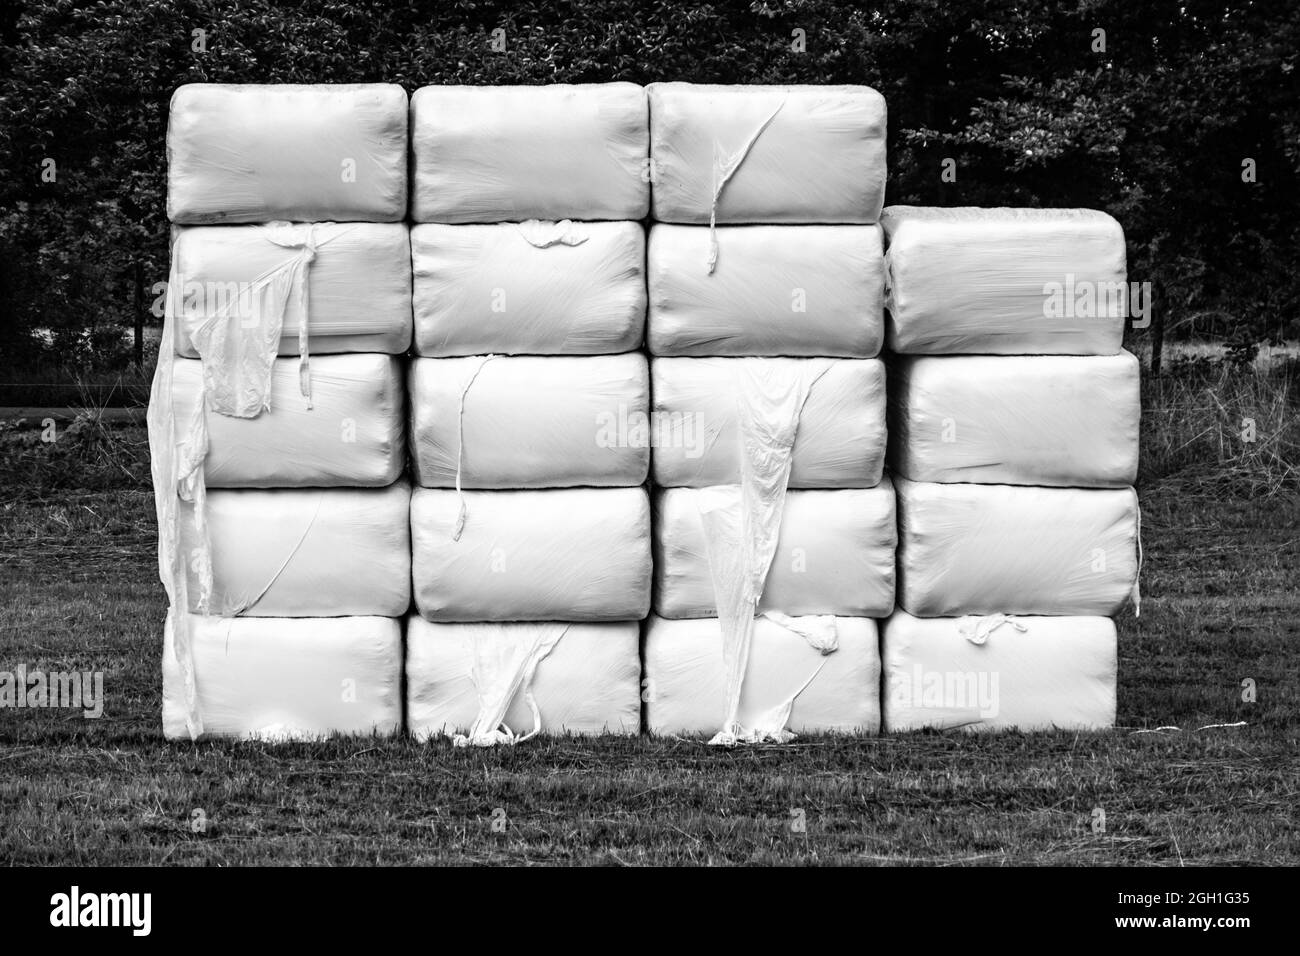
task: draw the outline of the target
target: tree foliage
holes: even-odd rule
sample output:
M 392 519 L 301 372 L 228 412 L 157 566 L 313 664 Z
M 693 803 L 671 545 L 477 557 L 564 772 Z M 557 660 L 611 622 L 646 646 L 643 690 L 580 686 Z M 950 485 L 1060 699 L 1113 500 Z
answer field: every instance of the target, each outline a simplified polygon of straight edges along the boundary
M 398 82 L 411 91 L 420 85 L 682 80 L 737 83 L 867 83 L 885 94 L 890 114 L 890 201 L 942 205 L 1086 206 L 1108 210 L 1126 227 L 1131 278 L 1155 283 L 1176 331 L 1216 332 L 1244 341 L 1300 334 L 1300 189 L 1300 98 L 1297 94 L 1300 12 L 1292 0 L 1136 2 L 1121 0 L 889 0 L 867 9 L 850 0 L 770 0 L 700 3 L 683 0 L 347 0 L 19 0 L 0 15 L 0 289 L 5 311 L 0 340 L 8 365 L 48 352 L 111 363 L 122 326 L 133 322 L 136 263 L 149 285 L 165 277 L 169 234 L 164 212 L 166 111 L 172 91 L 183 82 Z M 491 30 L 506 30 L 506 52 L 491 49 Z M 945 159 L 955 161 L 956 181 L 940 177 Z M 1245 161 L 1253 161 L 1256 182 L 1243 181 Z M 42 177 L 53 159 L 56 179 Z

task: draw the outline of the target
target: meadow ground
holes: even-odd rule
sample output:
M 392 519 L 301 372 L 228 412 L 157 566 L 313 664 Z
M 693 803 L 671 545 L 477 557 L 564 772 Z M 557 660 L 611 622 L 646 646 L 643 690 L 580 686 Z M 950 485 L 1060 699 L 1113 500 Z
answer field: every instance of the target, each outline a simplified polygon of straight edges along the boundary
M 1149 383 L 1143 433 L 1143 607 L 1120 616 L 1119 727 L 1109 733 L 982 736 L 928 733 L 862 739 L 802 738 L 790 744 L 721 751 L 683 739 L 544 739 L 513 749 L 457 751 L 445 744 L 351 738 L 307 745 L 164 742 L 160 732 L 160 630 L 165 607 L 154 552 L 154 523 L 143 428 L 86 417 L 43 444 L 39 422 L 0 423 L 0 669 L 102 670 L 107 706 L 98 721 L 57 710 L 0 709 L 0 863 L 134 864 L 351 863 L 658 863 L 1296 864 L 1300 859 L 1296 820 L 1300 792 L 1300 504 L 1295 485 L 1295 381 L 1225 375 Z M 1243 417 L 1256 420 L 1255 441 L 1241 440 Z M 1246 679 L 1255 682 L 1256 700 L 1242 700 Z M 1105 810 L 1105 831 L 1094 830 L 1095 808 Z

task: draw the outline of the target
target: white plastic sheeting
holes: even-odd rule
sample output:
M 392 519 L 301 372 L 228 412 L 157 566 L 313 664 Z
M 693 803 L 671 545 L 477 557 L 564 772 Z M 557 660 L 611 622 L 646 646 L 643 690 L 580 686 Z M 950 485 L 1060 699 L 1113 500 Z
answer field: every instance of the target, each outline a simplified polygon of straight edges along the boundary
M 898 604 L 911 614 L 926 617 L 978 614 L 1110 615 L 1118 611 L 1135 588 L 1138 569 L 1138 501 L 1133 489 L 1084 489 L 914 482 L 895 477 L 899 513 Z
M 882 95 L 865 86 L 717 86 L 674 82 L 649 85 L 651 149 L 654 175 L 653 218 L 667 222 L 694 223 L 873 223 L 880 217 L 886 178 L 886 108 Z
M 407 177 L 407 97 L 402 87 L 391 84 L 322 85 L 256 85 L 190 84 L 180 87 L 172 96 L 167 137 L 168 167 L 167 217 L 174 223 L 197 224 L 265 222 L 273 220 L 398 222 L 405 216 Z
M 670 356 L 832 356 L 872 358 L 880 351 L 884 333 L 883 299 L 884 273 L 882 234 L 879 226 L 743 226 L 718 228 L 716 235 L 719 256 L 713 273 L 705 267 L 710 248 L 710 231 L 704 227 L 657 224 L 651 228 L 648 255 L 649 309 L 647 341 L 652 354 Z
M 876 733 L 880 725 L 879 686 L 880 662 L 875 622 L 867 618 L 794 618 L 782 623 L 762 616 L 756 623 L 744 679 L 738 719 L 746 727 L 772 727 L 797 733 Z M 712 734 L 725 719 L 726 673 L 723 656 L 721 628 L 717 619 L 673 620 L 651 617 L 647 623 L 644 645 L 646 728 L 656 734 Z M 791 626 L 816 634 L 833 632 L 835 649 L 826 654 Z
M 325 355 L 313 361 L 313 404 L 310 410 L 299 392 L 299 367 L 294 359 L 277 359 L 272 367 L 271 408 L 256 418 L 236 418 L 205 411 L 209 448 L 203 464 L 207 487 L 224 488 L 381 487 L 393 483 L 401 474 L 405 463 L 403 370 L 398 358 L 382 354 Z M 190 421 L 202 399 L 203 376 L 199 361 L 182 359 L 174 363 L 174 416 L 181 421 Z
M 239 419 L 254 419 L 271 409 L 277 348 L 282 345 L 283 321 L 291 306 L 296 308 L 299 398 L 308 410 L 313 409 L 308 320 L 310 299 L 308 273 L 319 248 L 315 226 L 282 223 L 267 227 L 264 234 L 274 245 L 291 250 L 288 258 L 253 280 L 249 293 L 257 290 L 259 307 L 253 315 L 241 314 L 238 281 L 235 300 L 219 304 L 189 328 L 189 339 L 201 358 L 203 402 L 194 402 L 189 420 L 177 418 L 174 396 L 176 355 L 181 349 L 185 288 L 181 258 L 175 252 L 182 230 L 172 230 L 173 251 L 162 333 L 148 411 L 150 458 L 159 534 L 159 574 L 168 596 L 169 615 L 167 638 L 183 690 L 188 732 L 196 739 L 202 735 L 190 634 L 182 615 L 192 608 L 209 614 L 213 606 L 213 567 L 207 523 L 205 460 L 209 450 L 208 412 Z M 220 603 L 233 613 L 256 603 L 274 578 L 254 590 L 221 596 Z M 234 496 L 256 492 L 226 492 Z
M 763 369 L 773 378 L 792 382 L 806 363 L 823 363 L 825 370 L 812 384 L 800 414 L 794 441 L 789 488 L 872 487 L 881 480 L 886 444 L 886 386 L 884 365 L 879 359 L 735 358 L 658 358 L 651 360 L 654 448 L 652 463 L 655 484 L 665 487 L 700 487 L 738 482 L 740 475 L 742 393 L 737 383 L 744 368 Z
M 887 479 L 873 489 L 792 491 L 786 495 L 777 546 L 758 606 L 760 612 L 772 610 L 791 615 L 888 616 L 894 605 L 896 527 L 894 490 Z M 700 513 L 702 490 L 683 488 L 659 491 L 655 504 L 655 613 L 667 619 L 716 617 L 718 612 L 708 560 L 704 523 Z
M 413 169 L 412 215 L 416 222 L 468 223 L 517 222 L 532 219 L 640 220 L 649 208 L 648 129 L 645 89 L 627 82 L 602 84 L 527 86 L 428 86 L 414 92 L 411 102 Z
M 1137 478 L 1140 411 L 1139 362 L 1131 353 L 1122 352 L 1114 356 L 984 356 L 896 357 L 889 362 L 889 465 L 893 473 L 918 481 L 1089 487 L 1126 487 Z
M 202 532 L 196 528 L 193 507 L 185 502 L 181 509 L 181 554 L 188 556 L 190 610 L 224 616 L 293 617 L 332 617 L 354 615 L 398 616 L 406 612 L 410 603 L 410 544 L 408 518 L 409 487 L 400 482 L 383 489 L 213 490 L 207 494 L 203 517 L 210 549 L 212 592 L 204 607 Z
M 414 615 L 408 619 L 406 662 L 407 716 L 410 732 L 418 738 L 446 735 L 466 744 L 514 743 L 536 732 L 551 734 L 636 734 L 640 727 L 640 686 L 639 627 L 636 621 L 604 624 L 542 622 L 435 624 Z
M 645 232 L 638 222 L 514 222 L 486 225 L 417 224 L 410 233 L 414 280 L 415 345 L 419 355 L 439 357 L 499 353 L 524 354 L 602 354 L 628 351 L 641 346 L 645 322 Z
M 720 731 L 709 741 L 711 745 L 733 746 L 738 743 L 788 740 L 783 714 L 769 713 L 757 724 L 746 724 L 741 718 L 744 678 L 753 640 L 755 619 L 777 546 L 791 470 L 792 452 L 802 413 L 812 387 L 834 363 L 828 359 L 805 359 L 792 369 L 741 359 L 732 369 L 739 437 L 738 483 L 706 488 L 699 492 L 698 507 L 721 631 L 726 676 L 724 718 Z M 825 653 L 833 649 L 834 633 L 813 635 L 801 631 Z
M 280 355 L 298 355 L 305 316 L 309 350 L 314 353 L 369 352 L 403 353 L 411 342 L 411 263 L 408 230 L 403 223 L 345 223 L 321 222 L 230 227 L 195 227 L 175 230 L 170 281 L 180 324 L 178 328 L 179 355 L 197 356 L 193 335 L 212 336 L 213 326 L 231 324 L 243 330 L 270 329 Z
M 1082 209 L 945 208 L 890 206 L 881 217 L 888 241 L 888 343 L 892 351 L 907 354 L 1114 354 L 1119 351 L 1129 304 L 1124 237 L 1120 225 L 1104 212 Z
M 585 486 L 629 486 L 644 483 L 650 461 L 649 374 L 645 357 L 640 352 L 606 356 L 496 356 L 413 360 L 410 371 L 412 455 L 419 484 L 431 487 L 455 487 L 459 470 L 461 487 L 498 489 Z
M 400 622 L 390 618 L 369 616 L 309 619 L 259 618 L 225 619 L 188 615 L 182 625 L 191 643 L 197 688 L 197 705 L 204 729 L 202 738 L 317 739 L 334 733 L 394 735 L 400 731 L 402 719 L 401 681 L 402 645 Z M 167 626 L 163 659 L 163 730 L 168 739 L 189 739 L 186 697 L 172 642 L 173 627 Z
M 649 500 L 641 487 L 528 491 L 472 491 L 459 495 L 451 490 L 416 489 L 411 500 L 412 558 L 416 606 L 426 619 L 445 622 L 528 621 L 619 621 L 641 619 L 649 610 L 651 574 Z
M 1117 637 L 1114 623 L 1109 618 L 1088 616 L 919 619 L 899 610 L 883 624 L 882 648 L 884 726 L 889 733 L 928 728 L 961 728 L 967 730 L 1093 730 L 1113 727 L 1116 714 Z

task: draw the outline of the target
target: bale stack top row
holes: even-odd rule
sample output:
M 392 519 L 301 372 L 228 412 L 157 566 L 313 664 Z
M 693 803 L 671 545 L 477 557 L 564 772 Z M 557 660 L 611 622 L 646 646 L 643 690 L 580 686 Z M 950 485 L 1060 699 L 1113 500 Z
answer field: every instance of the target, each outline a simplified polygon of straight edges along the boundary
M 408 218 L 408 134 L 410 146 L 409 217 L 413 222 L 484 223 L 574 219 L 622 221 L 652 218 L 670 223 L 821 222 L 876 223 L 883 204 L 885 180 L 885 105 L 882 96 L 867 87 L 805 87 L 605 84 L 501 87 L 423 87 L 409 99 L 397 85 L 269 86 L 194 84 L 181 87 L 173 97 L 169 130 L 168 219 L 186 225 L 268 222 L 272 220 L 398 222 Z M 715 172 L 744 161 L 744 172 L 719 185 Z M 731 153 L 719 157 L 716 144 L 725 144 Z

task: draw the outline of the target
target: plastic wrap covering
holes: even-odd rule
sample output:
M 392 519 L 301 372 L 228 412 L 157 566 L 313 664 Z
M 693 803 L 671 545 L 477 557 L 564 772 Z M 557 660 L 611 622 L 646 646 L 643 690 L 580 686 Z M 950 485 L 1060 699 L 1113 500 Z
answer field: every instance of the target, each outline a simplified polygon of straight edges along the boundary
M 888 240 L 888 344 L 894 352 L 918 354 L 1114 354 L 1119 352 L 1129 306 L 1124 237 L 1120 224 L 1103 212 L 1081 209 L 998 209 L 890 206 L 881 218 Z
M 399 222 L 405 215 L 407 174 L 407 96 L 400 86 L 389 84 L 324 85 L 251 85 L 191 84 L 180 87 L 172 97 L 167 137 L 168 167 L 167 217 L 174 223 L 195 224 L 266 222 L 270 220 Z
M 648 126 L 645 90 L 637 85 L 620 82 L 603 84 L 528 86 L 429 86 L 415 91 L 411 103 L 413 166 L 413 218 L 418 222 L 466 223 L 517 222 L 531 219 L 640 220 L 649 209 Z
M 880 662 L 875 621 L 865 618 L 794 618 L 783 624 L 765 617 L 756 622 L 743 687 L 739 718 L 746 727 L 777 723 L 795 733 L 875 733 L 880 727 Z M 717 619 L 669 620 L 651 616 L 646 628 L 644 654 L 645 670 L 644 689 L 647 729 L 656 734 L 711 734 L 725 718 L 725 672 L 720 624 Z M 825 654 L 787 625 L 818 630 L 833 629 L 838 648 Z
M 1106 617 L 985 617 L 918 619 L 900 610 L 883 623 L 882 646 L 884 726 L 890 732 L 932 728 L 962 728 L 966 730 L 1093 730 L 1113 727 L 1116 714 L 1117 637 L 1114 623 Z
M 758 611 L 775 610 L 791 615 L 887 616 L 894 607 L 895 547 L 897 540 L 894 491 L 887 479 L 874 489 L 819 490 L 797 491 L 787 493 L 775 555 L 765 581 Z M 663 618 L 715 618 L 718 612 L 709 565 L 700 502 L 702 490 L 683 488 L 662 490 L 656 497 L 654 612 Z
M 412 455 L 419 484 L 431 487 L 456 487 L 459 470 L 460 487 L 497 489 L 584 486 L 629 486 L 644 483 L 650 460 L 649 375 L 645 357 L 640 352 L 608 356 L 503 356 L 413 360 L 410 373 Z
M 880 216 L 886 181 L 886 108 L 882 95 L 865 86 L 715 86 L 672 82 L 649 85 L 654 218 L 669 223 L 779 223 L 875 223 Z
M 414 286 L 415 343 L 418 354 L 437 357 L 498 353 L 521 354 L 606 354 L 634 350 L 642 344 L 646 311 L 644 230 L 639 222 L 512 222 L 489 225 L 418 224 L 411 233 Z
M 761 361 L 736 360 L 733 382 L 739 436 L 737 461 L 738 483 L 700 489 L 697 499 L 709 572 L 716 601 L 726 675 L 724 722 L 709 744 L 731 746 L 738 744 L 788 740 L 791 734 L 784 726 L 789 711 L 768 713 L 756 724 L 746 724 L 742 718 L 743 684 L 752 645 L 756 616 L 777 547 L 792 464 L 792 451 L 811 388 L 835 363 L 828 359 L 806 359 L 790 370 Z M 795 629 L 824 654 L 836 649 L 833 625 L 816 633 Z
M 212 592 L 205 610 L 224 616 L 334 617 L 352 615 L 400 616 L 410 604 L 410 545 L 408 519 L 409 489 L 403 482 L 381 489 L 259 490 L 212 490 L 206 497 L 205 520 L 211 556 Z M 181 553 L 194 557 L 189 566 L 190 611 L 204 612 L 200 546 L 191 505 L 182 504 Z
M 311 353 L 376 352 L 405 353 L 411 342 L 411 265 L 408 229 L 403 223 L 317 223 L 305 224 L 274 223 L 262 226 L 184 228 L 175 231 L 170 282 L 178 305 L 178 353 L 191 358 L 198 354 L 192 336 L 210 336 L 216 324 L 233 322 L 242 330 L 278 322 L 278 354 L 298 356 L 304 315 L 310 315 L 306 328 Z
M 648 257 L 649 311 L 647 341 L 652 354 L 671 356 L 832 356 L 870 358 L 880 352 L 884 331 L 883 300 L 884 270 L 882 235 L 879 226 L 742 226 L 717 229 L 719 257 L 712 275 L 705 265 L 711 247 L 708 228 L 659 224 L 651 228 Z
M 197 684 L 197 703 L 204 729 L 202 738 L 311 739 L 334 734 L 397 734 L 402 727 L 401 683 L 402 647 L 400 621 L 384 617 L 350 617 L 311 619 L 259 618 L 224 619 L 188 615 L 182 627 L 189 633 Z M 163 729 L 169 739 L 188 739 L 185 693 L 171 641 L 173 629 L 167 626 L 163 662 Z
M 1111 356 L 977 356 L 899 357 L 889 362 L 889 464 L 893 473 L 918 481 L 1089 487 L 1127 487 L 1137 478 L 1140 407 L 1139 362 L 1130 352 Z
M 554 622 L 435 624 L 413 615 L 408 621 L 406 666 L 407 712 L 410 731 L 418 738 L 446 735 L 467 744 L 513 743 L 539 732 L 550 734 L 637 734 L 640 728 L 641 678 L 638 623 L 583 624 Z
M 431 621 L 623 621 L 643 618 L 649 609 L 651 574 L 649 502 L 644 488 L 580 489 L 535 491 L 477 491 L 458 496 L 453 490 L 416 489 L 411 499 L 411 521 L 416 605 L 423 616 Z
M 1110 615 L 1118 611 L 1132 592 L 1136 598 L 1139 503 L 1133 490 L 1046 488 L 993 485 L 916 483 L 896 477 L 899 517 L 898 604 L 911 614 L 924 617 L 997 614 Z
M 884 364 L 879 360 L 772 358 L 659 358 L 651 360 L 654 448 L 652 463 L 655 484 L 666 487 L 698 487 L 739 482 L 741 393 L 737 381 L 744 368 L 767 369 L 768 374 L 793 381 L 807 362 L 825 363 L 825 372 L 814 380 L 801 411 L 794 441 L 790 488 L 872 487 L 881 480 L 886 444 L 886 385 Z
M 300 393 L 297 361 L 278 358 L 272 368 L 271 409 L 254 418 L 234 418 L 209 411 L 205 413 L 209 447 L 203 464 L 206 486 L 216 488 L 380 487 L 389 485 L 401 475 L 405 460 L 404 429 L 404 390 L 400 360 L 388 355 L 361 354 L 318 357 L 313 363 L 314 403 L 309 410 Z M 174 416 L 183 422 L 192 419 L 202 398 L 203 378 L 199 360 L 177 360 L 173 374 Z

